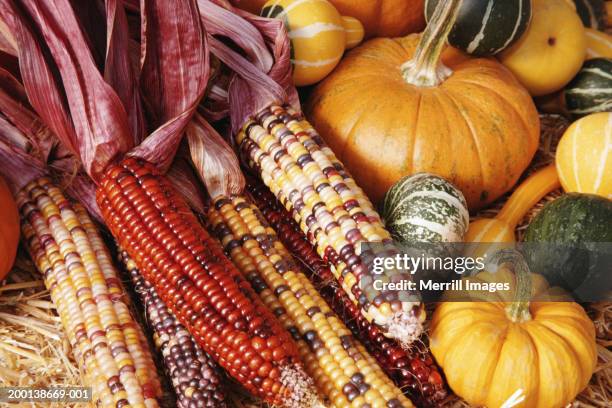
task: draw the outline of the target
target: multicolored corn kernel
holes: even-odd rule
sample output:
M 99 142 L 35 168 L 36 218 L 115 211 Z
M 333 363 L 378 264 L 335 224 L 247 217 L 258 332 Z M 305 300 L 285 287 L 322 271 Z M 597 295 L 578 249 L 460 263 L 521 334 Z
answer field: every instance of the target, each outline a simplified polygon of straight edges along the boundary
M 279 238 L 289 251 L 304 265 L 303 269 L 323 297 L 356 337 L 361 340 L 368 350 L 376 359 L 380 365 L 409 398 L 419 406 L 436 408 L 446 397 L 448 393 L 443 377 L 425 343 L 418 341 L 413 343 L 409 349 L 405 349 L 399 344 L 383 335 L 380 330 L 365 319 L 354 304 L 338 286 L 328 264 L 321 259 L 301 232 L 299 227 L 282 206 L 265 186 L 250 179 L 247 187 L 250 196 L 261 211 L 265 219 L 277 232 Z
M 412 407 L 413 405 L 391 381 L 359 342 L 355 340 L 347 328 L 328 306 L 279 239 L 257 208 L 246 197 L 217 197 L 207 214 L 211 229 L 222 243 L 227 253 L 250 282 L 266 305 L 276 314 L 296 340 L 307 370 L 332 405 L 341 408 L 346 407 L 381 406 Z
M 92 387 L 94 404 L 101 407 L 134 408 L 157 407 L 161 389 L 153 360 L 143 333 L 129 311 L 128 300 L 108 250 L 94 224 L 83 207 L 69 201 L 49 179 L 41 178 L 26 185 L 16 196 L 21 213 L 24 242 L 43 278 L 55 305 L 78 364 L 85 384 Z
M 170 379 L 177 397 L 178 408 L 188 408 L 207 407 L 222 408 L 227 407 L 225 400 L 225 391 L 221 383 L 221 373 L 217 365 L 195 341 L 188 331 L 176 319 L 156 292 L 154 287 L 147 282 L 140 273 L 134 261 L 130 259 L 126 251 L 120 251 L 120 258 L 129 274 L 135 291 L 139 297 L 144 309 L 146 320 L 153 333 L 153 340 L 162 358 L 164 367 Z
M 259 299 L 249 284 L 225 255 L 219 243 L 208 235 L 186 203 L 167 179 L 152 165 L 140 159 L 126 158 L 121 163 L 109 167 L 97 191 L 97 200 L 107 225 L 120 246 L 129 254 L 146 280 L 153 285 L 162 300 L 203 349 L 231 375 L 253 394 L 271 403 L 289 406 L 311 406 L 318 402 L 312 381 L 303 370 L 296 345 L 291 337 Z
M 422 305 L 407 293 L 400 294 L 395 291 L 382 291 L 375 288 L 375 279 L 383 283 L 395 280 L 410 279 L 409 275 L 396 270 L 386 270 L 376 277 L 368 266 L 368 260 L 379 255 L 393 255 L 397 250 L 369 200 L 316 132 L 301 115 L 288 107 L 270 106 L 246 123 L 236 137 L 243 158 L 260 176 L 264 183 L 291 214 L 320 256 L 331 263 L 334 276 L 351 301 L 359 306 L 361 313 L 372 323 L 378 326 L 385 335 L 398 340 L 407 345 L 420 336 L 425 315 Z M 378 242 L 383 244 L 384 250 L 376 253 L 363 249 L 361 243 Z

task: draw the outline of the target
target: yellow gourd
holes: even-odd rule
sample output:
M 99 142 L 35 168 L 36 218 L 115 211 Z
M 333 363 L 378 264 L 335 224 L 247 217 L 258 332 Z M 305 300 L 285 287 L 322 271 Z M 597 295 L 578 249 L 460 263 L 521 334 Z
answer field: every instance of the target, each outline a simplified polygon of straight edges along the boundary
M 353 17 L 347 16 L 342 16 L 342 21 L 345 32 L 345 48 L 350 49 L 360 44 L 364 37 L 364 28 L 360 21 Z
M 332 71 L 340 61 L 345 49 L 353 47 L 362 41 L 364 34 L 364 29 L 361 23 L 354 18 L 341 16 L 335 7 L 329 2 L 325 0 L 269 0 L 262 8 L 261 15 L 270 18 L 279 18 L 284 21 L 291 43 L 291 58 L 293 66 L 293 80 L 296 86 L 302 86 L 314 84 L 322 79 Z
M 549 193 L 559 188 L 560 184 L 555 165 L 551 164 L 539 170 L 528 178 L 515 190 L 499 212 L 495 218 L 487 218 L 479 219 L 470 223 L 465 239 L 466 242 L 482 242 L 486 243 L 503 242 L 515 242 L 515 230 L 519 221 L 524 217 L 527 212 L 545 196 Z
M 441 302 L 432 317 L 430 340 L 431 351 L 444 372 L 450 388 L 472 406 L 497 408 L 524 395 L 525 400 L 513 406 L 520 408 L 560 408 L 566 406 L 588 383 L 597 363 L 597 354 L 594 324 L 579 304 L 567 301 L 547 301 L 565 298 L 564 292 L 557 288 L 549 288 L 545 280 L 538 275 L 530 274 L 526 263 L 520 254 L 514 251 L 503 251 L 498 258 L 498 264 L 513 263 L 515 274 L 503 266 L 494 273 L 484 272 L 468 279 L 472 281 L 510 283 L 510 290 L 497 292 L 493 294 L 483 294 L 489 301 Z M 530 302 L 533 296 L 539 301 Z
M 587 44 L 586 55 L 586 59 L 601 58 L 612 58 L 612 36 L 604 32 L 589 28 L 585 28 L 586 38 Z
M 602 112 L 586 116 L 573 123 L 565 132 L 558 145 L 556 155 L 556 164 L 561 183 L 565 192 L 574 192 L 596 194 L 612 200 L 612 112 Z
M 586 52 L 586 39 L 584 26 L 574 9 L 568 5 L 567 0 L 534 0 L 532 4 L 532 20 L 528 29 L 518 42 L 509 49 L 501 53 L 500 59 L 514 74 L 533 96 L 540 96 L 555 92 L 560 89 L 570 81 L 579 70 L 584 60 Z

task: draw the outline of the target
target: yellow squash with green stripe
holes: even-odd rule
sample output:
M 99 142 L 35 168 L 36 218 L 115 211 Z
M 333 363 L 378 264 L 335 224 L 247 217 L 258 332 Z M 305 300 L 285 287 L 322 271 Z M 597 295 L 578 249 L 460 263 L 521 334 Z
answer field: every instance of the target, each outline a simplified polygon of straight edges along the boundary
M 283 19 L 291 42 L 293 71 L 293 78 L 295 85 L 300 86 L 311 85 L 321 80 L 331 72 L 339 62 L 346 48 L 350 48 L 360 43 L 364 35 L 364 30 L 362 24 L 354 18 L 341 16 L 334 6 L 326 0 L 270 0 L 262 8 L 261 15 L 265 17 Z

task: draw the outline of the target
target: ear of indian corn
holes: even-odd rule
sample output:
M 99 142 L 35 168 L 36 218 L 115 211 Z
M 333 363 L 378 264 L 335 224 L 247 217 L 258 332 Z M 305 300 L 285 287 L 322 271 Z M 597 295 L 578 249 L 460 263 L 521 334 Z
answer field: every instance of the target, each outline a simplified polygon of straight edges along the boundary
M 170 310 L 191 333 L 203 349 L 253 394 L 273 403 L 294 407 L 306 407 L 318 404 L 312 381 L 303 371 L 296 346 L 290 335 L 264 306 L 248 283 L 225 255 L 220 244 L 210 237 L 168 180 L 159 173 L 154 166 L 140 159 L 126 158 L 120 164 L 109 166 L 97 190 L 97 200 L 107 224 L 121 247 L 125 249 L 147 281 L 151 283 Z
M 129 274 L 131 281 L 144 309 L 146 320 L 153 333 L 154 342 L 163 359 L 163 364 L 177 396 L 178 408 L 215 407 L 219 408 L 226 407 L 224 391 L 221 384 L 221 372 L 210 356 L 199 347 L 191 335 L 178 321 L 168 309 L 151 284 L 144 279 L 134 262 L 125 251 L 120 251 L 120 258 Z
M 297 341 L 308 371 L 334 407 L 361 407 L 365 405 L 387 407 L 412 407 L 411 403 L 388 378 L 360 343 L 355 340 L 347 328 L 328 306 L 295 262 L 292 257 L 266 222 L 256 206 L 243 197 L 217 197 L 208 213 L 209 225 L 222 243 L 227 253 L 256 290 L 266 305 L 274 311 Z
M 396 254 L 390 234 L 384 228 L 379 217 L 365 195 L 313 128 L 299 114 L 288 107 L 271 106 L 249 120 L 237 135 L 236 140 L 246 161 L 257 170 L 263 181 L 287 209 L 291 211 L 303 232 L 316 247 L 320 256 L 332 263 L 334 275 L 346 293 L 369 321 L 377 325 L 388 336 L 409 344 L 421 334 L 424 310 L 416 299 L 394 291 L 383 291 L 375 289 L 375 279 L 382 283 L 410 279 L 410 275 L 396 270 L 385 270 L 383 274 L 374 276 L 367 264 L 375 256 Z M 362 248 L 365 242 L 381 242 L 385 249 L 376 253 Z
M 338 286 L 328 264 L 321 259 L 310 244 L 302 234 L 298 225 L 264 185 L 250 180 L 247 186 L 250 195 L 267 221 L 277 232 L 280 240 L 304 266 L 303 270 L 333 310 L 342 318 L 354 335 L 362 341 L 388 375 L 419 407 L 436 407 L 447 397 L 447 391 L 443 379 L 427 347 L 422 342 L 414 342 L 409 349 L 405 349 L 395 341 L 384 336 L 377 327 L 370 324 L 359 312 L 354 304 Z
M 93 402 L 99 407 L 156 407 L 161 388 L 145 337 L 140 328 L 130 314 L 125 293 L 116 270 L 113 266 L 110 255 L 93 223 L 84 208 L 67 200 L 63 193 L 45 177 L 31 182 L 18 193 L 17 198 L 22 218 L 22 228 L 26 246 L 43 276 L 83 375 L 84 383 L 92 386 Z

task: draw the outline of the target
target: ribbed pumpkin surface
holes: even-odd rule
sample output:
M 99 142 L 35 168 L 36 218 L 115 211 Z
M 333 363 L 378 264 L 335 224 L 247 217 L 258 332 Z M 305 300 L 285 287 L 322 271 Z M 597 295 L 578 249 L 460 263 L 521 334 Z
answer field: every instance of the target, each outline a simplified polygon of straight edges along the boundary
M 420 36 L 412 35 L 401 39 L 374 39 L 351 51 L 331 74 L 316 87 L 307 105 L 307 117 L 354 176 L 358 183 L 374 201 L 380 201 L 388 189 L 402 177 L 419 172 L 430 172 L 445 178 L 462 191 L 471 209 L 479 208 L 489 203 L 511 188 L 534 156 L 539 137 L 539 119 L 532 100 L 507 69 L 492 59 L 471 59 L 448 47 L 442 55 L 442 62 L 453 70 L 453 74 L 437 87 L 418 87 L 405 82 L 399 67 L 413 56 Z

